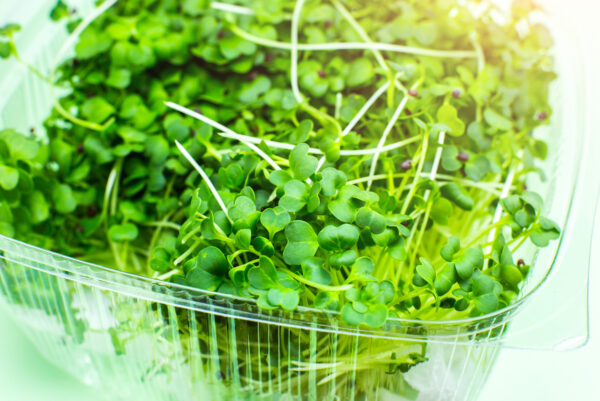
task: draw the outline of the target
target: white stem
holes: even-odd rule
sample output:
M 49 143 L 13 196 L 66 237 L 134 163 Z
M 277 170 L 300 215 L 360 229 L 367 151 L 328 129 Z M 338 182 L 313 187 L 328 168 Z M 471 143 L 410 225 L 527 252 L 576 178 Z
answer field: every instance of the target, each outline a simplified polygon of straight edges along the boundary
M 341 15 L 346 19 L 351 26 L 365 42 L 371 44 L 373 42 L 368 35 L 364 29 L 354 18 L 339 1 L 334 1 L 333 3 L 336 8 Z M 373 49 L 373 53 L 378 63 L 379 63 L 383 70 L 389 72 L 389 68 L 379 50 Z
M 349 50 L 367 50 L 376 51 L 376 50 L 433 57 L 448 58 L 477 58 L 476 52 L 471 50 L 440 50 L 423 48 L 376 42 L 372 43 L 360 42 L 331 42 L 329 43 L 307 44 L 297 44 L 298 51 L 326 51 Z M 291 50 L 292 46 L 288 43 L 271 40 L 254 35 L 233 26 L 232 32 L 237 35 L 245 39 L 266 47 L 276 48 L 282 50 Z
M 459 182 L 464 185 L 469 186 L 481 188 L 490 191 L 497 192 L 500 196 L 500 192 L 504 186 L 504 184 L 499 184 L 492 182 L 474 182 L 467 180 L 461 179 L 450 175 L 440 174 L 436 174 L 436 179 L 444 181 L 454 181 Z M 369 180 L 369 177 L 363 177 L 352 180 L 346 182 L 351 185 L 365 182 Z M 378 180 L 382 180 L 389 179 L 389 174 L 379 174 L 372 177 L 374 181 Z M 421 177 L 429 177 L 431 173 L 429 172 L 424 172 L 418 175 Z M 404 176 L 408 173 L 400 173 L 394 175 L 395 178 Z M 499 191 L 495 191 L 496 188 Z
M 238 134 L 221 124 L 203 115 L 183 106 L 170 102 L 164 102 L 167 106 L 182 113 L 199 120 L 213 127 L 226 132 L 233 135 L 237 137 L 244 137 L 241 139 L 237 139 L 256 153 L 269 163 L 275 170 L 281 169 L 272 158 L 271 158 L 259 148 L 255 146 L 250 142 L 246 140 L 244 136 Z
M 510 169 L 500 195 L 500 200 L 507 197 L 510 192 L 514 178 L 516 169 L 514 167 Z M 502 213 L 502 207 L 500 202 L 498 202 L 491 225 L 495 224 L 501 219 Z M 490 231 L 488 238 L 488 242 L 494 241 L 496 234 L 497 229 L 495 228 Z M 522 151 L 520 151 L 518 155 L 519 160 L 522 156 Z
M 349 123 L 343 130 L 339 137 L 336 139 L 336 143 L 340 141 L 343 137 L 350 133 L 370 108 L 389 87 L 390 83 L 387 82 L 379 88 L 366 102 Z M 316 171 L 319 171 L 325 162 L 325 157 L 322 157 L 319 161 Z
M 438 140 L 438 144 L 439 146 L 436 152 L 429 178 L 431 180 L 435 180 L 436 175 L 438 170 L 441 159 L 443 149 L 443 145 L 445 140 L 445 131 L 441 131 L 439 135 Z
M 385 128 L 376 149 L 376 153 L 374 155 L 370 169 L 369 178 L 370 178 L 367 182 L 367 190 L 369 190 L 372 184 L 372 177 L 374 176 L 379 156 L 389 133 L 392 129 L 397 121 L 405 106 L 408 100 L 408 96 L 406 94 L 396 109 L 391 119 Z
M 211 8 L 218 10 L 229 12 L 236 14 L 245 15 L 254 15 L 254 10 L 244 7 L 232 4 L 225 3 L 219 2 L 211 2 Z
M 340 150 L 340 156 L 352 156 L 371 155 L 377 153 L 382 153 L 397 149 L 419 140 L 422 136 L 415 136 L 401 141 L 384 146 L 379 149 L 375 148 L 355 150 Z M 224 133 L 219 133 L 220 136 L 245 142 L 257 144 L 263 142 L 270 147 L 280 149 L 291 150 L 296 146 L 291 144 L 267 140 L 234 133 L 222 132 Z M 323 155 L 323 152 L 319 148 L 308 148 L 308 153 L 313 154 Z
M 429 179 L 433 181 L 436 179 L 437 170 L 438 170 L 441 159 L 443 149 L 443 145 L 445 140 L 445 131 L 441 131 L 438 137 L 438 147 L 434 159 L 431 172 L 429 174 Z M 424 195 L 424 199 L 427 201 L 429 197 L 431 191 L 427 190 Z
M 291 82 L 292 90 L 297 102 L 302 104 L 303 98 L 298 87 L 298 27 L 301 13 L 305 0 L 297 0 L 294 10 L 291 23 Z
M 339 119 L 340 116 L 340 112 L 342 104 L 343 96 L 341 92 L 337 92 L 339 93 L 336 93 L 336 99 L 334 117 L 335 119 Z
M 175 141 L 176 146 L 182 154 L 190 163 L 196 170 L 200 175 L 206 183 L 209 189 L 217 201 L 220 207 L 223 211 L 230 222 L 232 222 L 231 218 L 229 217 L 227 208 L 224 203 L 217 190 L 214 186 L 212 182 L 206 173 L 202 168 L 179 142 Z

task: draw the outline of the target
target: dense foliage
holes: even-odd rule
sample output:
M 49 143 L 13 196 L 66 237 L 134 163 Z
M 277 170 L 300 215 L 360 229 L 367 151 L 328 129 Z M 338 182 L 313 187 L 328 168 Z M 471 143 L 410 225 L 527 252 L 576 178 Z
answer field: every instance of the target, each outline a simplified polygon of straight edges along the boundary
M 508 14 L 485 2 L 440 0 L 308 1 L 237 1 L 238 6 L 189 0 L 131 0 L 118 2 L 82 32 L 73 56 L 47 77 L 30 67 L 36 74 L 72 91 L 58 100 L 44 124 L 48 141 L 6 130 L 0 132 L 0 233 L 86 260 L 190 286 L 255 299 L 261 308 L 293 310 L 300 306 L 340 312 L 345 324 L 379 327 L 390 317 L 449 319 L 486 314 L 507 306 L 515 299 L 530 266 L 512 256 L 527 239 L 540 248 L 559 237 L 559 227 L 541 215 L 542 199 L 524 186 L 528 174 L 537 172 L 534 160 L 546 157 L 547 145 L 531 133 L 551 116 L 547 90 L 553 78 L 550 35 L 544 27 L 529 21 L 534 7 L 529 1 L 516 2 Z M 17 25 L 0 28 L 0 57 L 21 60 L 14 42 Z M 60 0 L 51 17 L 67 18 L 70 31 L 80 22 Z

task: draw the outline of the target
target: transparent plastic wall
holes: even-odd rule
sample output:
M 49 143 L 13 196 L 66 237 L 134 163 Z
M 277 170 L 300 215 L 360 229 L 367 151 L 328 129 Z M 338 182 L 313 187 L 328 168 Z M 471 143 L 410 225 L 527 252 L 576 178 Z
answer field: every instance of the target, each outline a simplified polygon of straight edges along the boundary
M 337 317 L 307 310 L 285 315 L 261 312 L 251 304 L 128 275 L 47 252 L 0 236 L 0 303 L 5 305 L 42 354 L 58 366 L 98 389 L 110 400 L 202 401 L 223 400 L 476 400 L 502 346 L 567 349 L 584 344 L 587 338 L 587 283 L 593 206 L 596 200 L 599 177 L 595 177 L 594 149 L 599 148 L 588 121 L 595 114 L 587 80 L 590 72 L 568 13 L 561 12 L 545 17 L 556 39 L 556 65 L 559 76 L 551 94 L 555 111 L 551 127 L 536 134 L 548 141 L 551 153 L 544 167 L 549 180 L 529 183 L 552 200 L 546 213 L 565 227 L 559 245 L 540 251 L 521 300 L 505 310 L 478 319 L 444 322 L 390 321 L 383 330 L 371 331 L 337 326 Z M 25 130 L 39 125 L 51 107 L 50 88 L 23 68 L 0 65 L 0 128 L 13 127 Z M 10 15 L 25 27 L 19 38 L 23 58 L 33 61 L 40 70 L 49 72 L 66 37 L 63 28 L 46 20 L 50 2 L 37 1 L 8 10 L 9 3 L 0 3 L 0 16 Z M 90 2 L 80 1 L 76 8 L 84 12 L 92 10 Z

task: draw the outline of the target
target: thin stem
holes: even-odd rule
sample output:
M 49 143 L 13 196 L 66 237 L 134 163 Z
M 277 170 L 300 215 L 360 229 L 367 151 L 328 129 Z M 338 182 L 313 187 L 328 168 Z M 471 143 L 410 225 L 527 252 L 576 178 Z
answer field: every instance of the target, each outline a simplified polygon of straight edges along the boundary
M 429 138 L 428 133 L 425 133 L 423 137 L 423 142 L 420 159 L 417 168 L 414 180 L 415 184 L 417 183 L 421 174 L 426 156 L 428 146 L 428 142 Z M 403 214 L 405 214 L 416 191 L 417 185 L 415 185 L 409 190 L 409 193 L 405 199 L 401 212 Z
M 154 227 L 169 228 L 173 230 L 178 231 L 181 229 L 181 225 L 172 222 L 166 221 L 153 221 L 149 222 L 138 222 L 138 224 L 145 226 Z
M 304 284 L 318 289 L 323 291 L 336 292 L 342 292 L 354 287 L 354 284 L 348 284 L 337 287 L 319 284 L 306 279 L 302 276 L 298 275 L 286 268 L 280 266 L 280 269 L 293 278 L 300 282 Z
M 225 205 L 223 200 L 214 186 L 212 182 L 206 173 L 187 151 L 178 141 L 175 141 L 176 145 L 179 150 L 201 176 L 207 185 L 209 189 L 217 201 L 217 202 L 230 222 L 233 223 L 233 222 L 228 213 L 228 209 Z
M 333 3 L 335 7 L 338 11 L 348 22 L 351 26 L 365 42 L 369 44 L 373 44 L 373 42 L 368 35 L 364 29 L 355 19 L 349 11 L 338 1 L 334 0 Z M 385 61 L 381 53 L 378 49 L 371 49 L 376 59 L 379 64 L 386 72 L 390 72 L 390 68 Z
M 516 165 L 510 169 L 508 174 L 505 183 L 501 192 L 500 199 L 506 198 L 510 191 L 515 175 Z M 500 220 L 502 213 L 502 206 L 499 201 L 495 211 L 494 216 L 492 223 L 496 223 Z M 488 238 L 488 242 L 492 242 L 495 238 L 496 234 L 496 229 L 490 231 Z M 518 158 L 520 159 L 522 156 L 522 151 L 519 151 Z
M 297 0 L 295 5 L 291 23 L 291 73 L 290 71 L 292 91 L 297 102 L 302 104 L 303 100 L 303 97 L 300 92 L 298 84 L 298 27 L 303 5 L 304 5 L 305 0 Z
M 383 147 L 378 150 L 377 148 L 353 150 L 340 150 L 340 156 L 350 156 L 371 155 L 377 153 L 383 153 L 403 147 L 411 143 L 416 142 L 422 137 L 419 135 Z M 219 135 L 224 137 L 257 144 L 263 142 L 269 147 L 288 150 L 294 149 L 295 145 L 280 142 L 272 141 L 234 133 L 219 133 Z M 323 155 L 323 152 L 317 148 L 309 148 L 307 153 L 314 154 Z
M 250 138 L 248 137 L 240 135 L 223 125 L 203 115 L 183 106 L 170 102 L 165 102 L 166 106 L 203 122 L 213 127 L 231 135 L 231 137 L 238 140 L 255 152 L 270 164 L 275 170 L 279 170 L 281 168 L 270 157 L 259 148 L 255 146 L 245 138 Z
M 296 48 L 300 51 L 328 51 L 351 50 L 377 50 L 431 57 L 448 58 L 477 58 L 477 53 L 471 50 L 439 50 L 407 46 L 383 43 L 342 42 L 332 42 L 330 43 L 308 44 L 298 44 Z M 271 40 L 259 37 L 249 33 L 236 26 L 232 26 L 231 31 L 238 36 L 259 45 L 284 50 L 291 50 L 292 48 L 289 43 Z
M 372 178 L 375 174 L 376 169 L 379 156 L 381 152 L 381 149 L 384 145 L 388 135 L 391 131 L 397 121 L 405 106 L 408 100 L 408 96 L 404 96 L 404 97 L 396 109 L 391 119 L 385 128 L 383 133 L 377 146 L 377 151 L 374 155 L 371 165 L 369 175 L 369 179 L 367 182 L 367 190 L 369 190 L 372 184 Z
M 356 125 L 362 118 L 370 108 L 381 96 L 387 89 L 390 85 L 390 82 L 388 81 L 377 90 L 366 102 L 343 130 L 339 137 L 336 140 L 336 144 L 345 136 L 349 134 Z M 318 172 L 325 162 L 325 157 L 323 156 L 319 161 L 316 172 L 317 170 Z
M 211 2 L 210 7 L 216 10 L 224 11 L 242 15 L 253 15 L 255 14 L 253 10 L 248 8 L 232 4 L 219 2 Z

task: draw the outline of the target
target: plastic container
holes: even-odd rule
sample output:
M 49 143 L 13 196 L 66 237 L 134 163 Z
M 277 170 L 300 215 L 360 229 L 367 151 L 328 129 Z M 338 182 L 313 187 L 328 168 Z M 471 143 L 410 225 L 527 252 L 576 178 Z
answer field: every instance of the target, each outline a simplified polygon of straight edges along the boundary
M 582 345 L 587 341 L 587 279 L 592 223 L 590 206 L 597 195 L 598 179 L 591 174 L 597 162 L 590 157 L 597 143 L 587 122 L 591 114 L 584 54 L 578 49 L 575 33 L 566 29 L 568 18 L 561 14 L 562 21 L 548 19 L 556 40 L 556 66 L 559 76 L 553 92 L 555 112 L 552 125 L 539 135 L 548 140 L 551 153 L 544 167 L 549 180 L 530 184 L 552 201 L 545 212 L 564 228 L 560 243 L 539 252 L 537 260 L 519 301 L 505 309 L 476 319 L 436 322 L 391 319 L 382 330 L 367 330 L 338 326 L 336 316 L 304 308 L 289 314 L 261 312 L 255 305 L 231 298 L 127 274 L 62 256 L 0 236 L 0 304 L 5 304 L 23 330 L 45 357 L 96 389 L 111 400 L 201 401 L 226 400 L 367 400 L 371 401 L 420 400 L 476 400 L 502 346 L 516 346 L 566 349 Z M 0 127 L 28 128 L 40 123 L 51 107 L 50 88 L 23 69 L 1 65 L 0 74 Z M 47 20 L 48 4 L 38 1 L 23 10 L 12 3 L 0 5 L 0 14 L 21 22 L 25 30 L 20 36 L 22 56 L 47 72 L 66 37 L 61 27 Z M 421 362 L 405 373 L 408 360 Z M 78 10 L 91 10 L 90 4 L 82 2 Z M 15 7 L 10 15 L 5 8 Z

